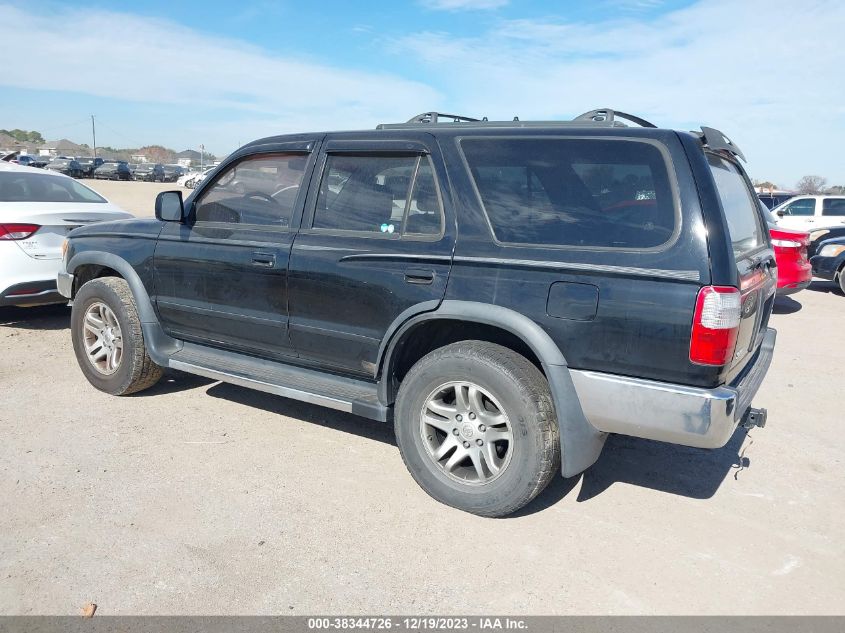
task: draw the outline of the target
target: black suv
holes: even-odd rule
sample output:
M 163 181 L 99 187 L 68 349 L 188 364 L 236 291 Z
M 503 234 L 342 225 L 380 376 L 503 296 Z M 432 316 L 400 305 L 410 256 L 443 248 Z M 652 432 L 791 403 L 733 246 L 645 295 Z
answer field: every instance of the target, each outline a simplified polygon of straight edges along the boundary
M 132 176 L 128 163 L 124 161 L 106 161 L 93 170 L 93 179 L 120 180 L 130 180 Z
M 165 182 L 165 170 L 161 164 L 145 163 L 140 163 L 132 172 L 133 179 L 137 181 L 160 182 Z
M 640 118 L 598 109 L 569 122 L 498 122 L 431 113 L 369 131 L 288 135 L 257 140 L 232 153 L 183 203 L 180 191 L 159 194 L 155 220 L 129 220 L 82 227 L 70 235 L 59 280 L 61 293 L 73 300 L 72 337 L 79 366 L 94 387 L 120 396 L 153 386 L 167 367 L 393 423 L 399 448 L 410 473 L 429 494 L 444 503 L 484 516 L 502 516 L 519 509 L 542 490 L 558 470 L 570 477 L 594 464 L 610 432 L 705 448 L 722 447 L 739 426 L 764 425 L 766 412 L 749 406 L 771 362 L 776 332 L 767 327 L 776 287 L 775 259 L 759 204 L 740 162 L 741 151 L 716 129 L 690 133 L 659 129 Z
M 94 174 L 94 171 L 105 162 L 100 156 L 95 158 L 78 158 L 77 161 L 80 165 L 83 171 L 83 177 L 91 178 Z

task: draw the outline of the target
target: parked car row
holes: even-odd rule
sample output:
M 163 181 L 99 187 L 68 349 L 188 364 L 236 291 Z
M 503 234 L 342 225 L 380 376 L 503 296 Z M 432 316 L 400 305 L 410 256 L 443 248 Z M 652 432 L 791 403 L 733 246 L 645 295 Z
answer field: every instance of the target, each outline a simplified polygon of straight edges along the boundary
M 69 157 L 65 156 L 47 157 L 38 157 L 27 155 L 18 155 L 11 163 L 19 165 L 38 168 L 45 168 L 75 178 L 85 178 L 123 180 L 133 180 L 153 182 L 175 182 L 188 171 L 180 165 L 155 163 L 143 163 L 133 164 L 120 160 L 108 160 L 101 157 Z

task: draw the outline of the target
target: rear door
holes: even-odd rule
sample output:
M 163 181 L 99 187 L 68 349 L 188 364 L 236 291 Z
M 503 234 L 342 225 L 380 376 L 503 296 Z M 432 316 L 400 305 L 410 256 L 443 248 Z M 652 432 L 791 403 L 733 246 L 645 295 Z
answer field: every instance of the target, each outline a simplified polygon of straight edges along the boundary
M 760 207 L 750 182 L 739 164 L 721 154 L 708 153 L 707 157 L 727 222 L 734 257 L 738 271 L 741 296 L 741 321 L 731 368 L 738 369 L 748 360 L 760 344 L 772 309 L 776 287 L 776 262 Z
M 292 343 L 301 360 L 346 373 L 373 377 L 380 345 L 391 324 L 403 314 L 437 307 L 444 294 L 450 270 L 455 237 L 454 220 L 441 187 L 445 177 L 436 144 L 411 140 L 355 141 L 329 137 L 312 182 L 303 223 L 293 245 L 289 271 L 290 333 Z
M 845 225 L 845 197 L 832 197 L 821 199 L 821 217 L 818 223 L 818 228 Z

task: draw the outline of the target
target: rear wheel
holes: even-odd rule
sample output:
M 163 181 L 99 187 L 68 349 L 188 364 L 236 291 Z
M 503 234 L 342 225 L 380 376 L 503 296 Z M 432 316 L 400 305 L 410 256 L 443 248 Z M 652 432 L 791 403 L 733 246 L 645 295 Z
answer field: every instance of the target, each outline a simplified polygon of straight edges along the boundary
M 559 468 L 560 458 L 559 434 L 548 384 L 541 372 L 525 358 L 505 347 L 482 341 L 464 341 L 435 350 L 420 360 L 404 377 L 396 403 L 395 422 L 396 438 L 405 464 L 419 485 L 430 495 L 443 503 L 478 515 L 495 517 L 510 514 L 526 504 L 544 489 Z
M 72 342 L 77 360 L 83 373 L 91 384 L 98 389 L 113 395 L 126 395 L 146 389 L 157 383 L 163 372 L 162 368 L 154 363 L 147 353 L 134 299 L 126 281 L 115 276 L 92 280 L 83 285 L 74 299 L 71 317 Z

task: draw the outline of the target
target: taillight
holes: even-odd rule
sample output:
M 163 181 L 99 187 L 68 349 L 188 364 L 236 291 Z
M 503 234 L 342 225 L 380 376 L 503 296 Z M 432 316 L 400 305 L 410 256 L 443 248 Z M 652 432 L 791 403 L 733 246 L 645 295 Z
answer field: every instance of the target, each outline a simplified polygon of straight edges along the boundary
M 786 248 L 798 248 L 802 246 L 802 242 L 797 241 L 793 240 L 781 239 L 772 239 L 772 245 L 777 247 Z
M 700 289 L 697 297 L 692 328 L 689 355 L 691 361 L 696 364 L 722 366 L 728 363 L 732 358 L 738 334 L 741 317 L 741 296 L 737 287 L 707 286 Z
M 0 240 L 22 240 L 28 238 L 41 228 L 40 225 L 32 224 L 8 224 L 0 224 Z

